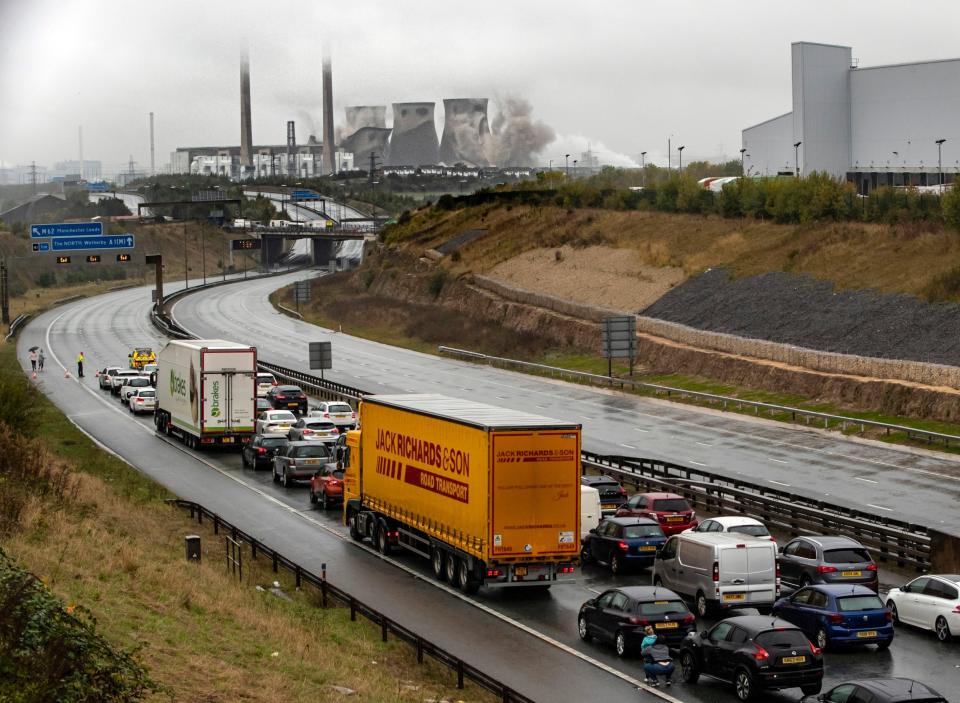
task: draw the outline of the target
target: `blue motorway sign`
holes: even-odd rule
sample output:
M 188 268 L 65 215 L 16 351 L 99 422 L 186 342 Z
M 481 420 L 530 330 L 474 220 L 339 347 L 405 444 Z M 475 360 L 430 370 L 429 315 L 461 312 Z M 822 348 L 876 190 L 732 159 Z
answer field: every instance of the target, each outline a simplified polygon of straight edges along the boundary
M 94 249 L 103 249 L 134 248 L 134 236 L 129 234 L 122 235 L 93 236 L 85 237 L 56 237 L 51 240 L 53 251 L 64 251 Z
M 46 252 L 50 250 L 50 243 L 47 241 L 40 242 L 32 242 L 32 252 Z
M 293 190 L 291 193 L 291 200 L 316 200 L 320 198 L 320 194 L 315 191 L 311 190 Z
M 88 222 L 86 223 L 68 223 L 46 224 L 35 224 L 31 225 L 31 238 L 64 237 L 103 236 L 103 222 Z

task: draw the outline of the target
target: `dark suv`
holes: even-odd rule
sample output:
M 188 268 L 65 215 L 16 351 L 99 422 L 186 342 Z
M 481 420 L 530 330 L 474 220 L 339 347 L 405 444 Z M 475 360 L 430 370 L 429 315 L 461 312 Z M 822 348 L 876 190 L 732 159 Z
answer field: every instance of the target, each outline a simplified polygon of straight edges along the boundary
M 694 684 L 702 674 L 733 684 L 737 696 L 741 701 L 755 700 L 761 691 L 799 687 L 805 697 L 821 691 L 823 674 L 823 658 L 821 650 L 812 644 L 799 628 L 784 620 L 763 616 L 741 616 L 725 619 L 707 631 L 689 634 L 681 643 L 679 659 L 683 682 Z
M 793 587 L 801 587 L 813 584 L 859 584 L 878 592 L 878 579 L 877 566 L 867 550 L 856 540 L 841 536 L 823 536 L 815 535 L 795 538 L 784 546 L 779 558 L 782 582 Z
M 309 480 L 326 465 L 336 466 L 335 451 L 333 447 L 326 444 L 314 441 L 289 442 L 279 448 L 273 458 L 273 480 L 289 487 L 295 481 Z
M 271 404 L 274 409 L 288 409 L 295 413 L 306 414 L 308 410 L 308 400 L 306 394 L 297 386 L 289 385 L 273 386 L 266 394 L 265 397 Z
M 623 505 L 627 499 L 627 493 L 620 483 L 613 479 L 607 476 L 597 475 L 590 475 L 586 476 L 581 476 L 581 484 L 587 486 L 592 487 L 598 490 L 601 506 L 601 512 L 603 516 L 613 515 L 619 507 Z

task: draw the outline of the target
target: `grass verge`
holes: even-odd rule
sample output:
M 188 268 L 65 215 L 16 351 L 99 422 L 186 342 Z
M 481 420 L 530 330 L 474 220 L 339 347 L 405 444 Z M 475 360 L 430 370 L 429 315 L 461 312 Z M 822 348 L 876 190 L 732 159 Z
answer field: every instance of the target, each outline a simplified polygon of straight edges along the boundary
M 8 456 L 28 447 L 30 461 L 9 461 L 0 477 L 0 511 L 9 518 L 3 525 L 3 549 L 63 601 L 65 613 L 82 606 L 96 619 L 98 631 L 116 648 L 138 651 L 136 658 L 165 689 L 146 693 L 145 700 L 250 701 L 338 700 L 349 697 L 380 701 L 418 701 L 436 699 L 490 700 L 485 693 L 472 687 L 456 692 L 454 674 L 433 663 L 417 665 L 414 651 L 398 641 L 380 642 L 378 630 L 363 622 L 352 623 L 345 608 L 318 608 L 315 594 L 296 590 L 285 576 L 273 574 L 265 560 L 246 560 L 242 582 L 225 571 L 223 538 L 201 530 L 205 556 L 201 565 L 184 561 L 183 537 L 198 527 L 163 503 L 169 492 L 118 459 L 100 450 L 44 397 L 26 384 L 11 344 L 0 347 L 0 393 L 20 403 L 21 417 L 10 417 L 14 403 L 0 404 L 0 419 L 4 425 Z M 60 469 L 24 479 L 9 467 L 52 467 Z M 290 600 L 271 594 L 268 588 L 276 579 Z M 52 493 L 47 487 L 62 484 L 70 489 Z

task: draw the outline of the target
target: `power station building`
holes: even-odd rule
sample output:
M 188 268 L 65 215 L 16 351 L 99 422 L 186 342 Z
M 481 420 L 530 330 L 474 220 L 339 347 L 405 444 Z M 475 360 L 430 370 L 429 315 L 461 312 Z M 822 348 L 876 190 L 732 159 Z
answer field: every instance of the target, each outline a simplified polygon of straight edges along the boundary
M 804 42 L 792 43 L 792 111 L 742 130 L 743 166 L 748 175 L 806 175 L 818 170 L 854 182 L 862 193 L 880 186 L 937 185 L 942 174 L 943 182 L 952 183 L 960 168 L 960 59 L 942 60 L 868 67 L 857 67 L 850 47 Z

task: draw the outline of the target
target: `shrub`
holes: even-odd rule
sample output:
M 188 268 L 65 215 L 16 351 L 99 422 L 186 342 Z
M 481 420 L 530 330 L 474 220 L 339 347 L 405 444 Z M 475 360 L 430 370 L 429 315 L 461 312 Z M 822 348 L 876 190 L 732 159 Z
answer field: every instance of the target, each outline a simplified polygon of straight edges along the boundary
M 440 266 L 431 276 L 428 283 L 428 291 L 433 298 L 438 298 L 446 283 L 448 276 L 448 270 Z
M 47 288 L 56 285 L 57 281 L 56 274 L 51 270 L 44 270 L 35 276 L 34 281 L 36 285 L 42 288 Z

